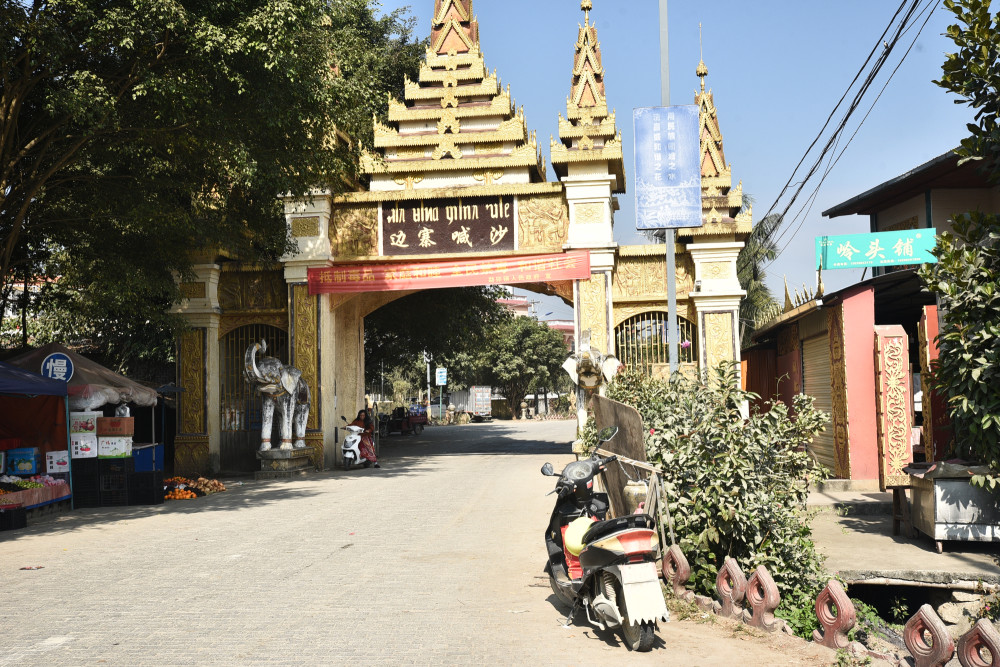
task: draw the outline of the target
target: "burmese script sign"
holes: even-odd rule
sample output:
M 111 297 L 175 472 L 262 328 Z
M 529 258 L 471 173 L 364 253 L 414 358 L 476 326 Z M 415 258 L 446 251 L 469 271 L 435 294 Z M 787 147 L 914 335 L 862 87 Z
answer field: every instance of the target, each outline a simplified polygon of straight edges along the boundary
M 515 251 L 515 217 L 516 201 L 513 196 L 500 197 L 474 197 L 400 202 L 395 204 L 384 203 L 379 210 L 382 232 L 382 256 L 431 255 Z
M 590 279 L 589 251 L 576 251 L 566 253 L 496 258 L 374 264 L 345 264 L 308 270 L 308 285 L 310 295 L 333 293 L 354 293 L 378 291 L 415 290 L 437 288 L 503 284 L 517 284 Z

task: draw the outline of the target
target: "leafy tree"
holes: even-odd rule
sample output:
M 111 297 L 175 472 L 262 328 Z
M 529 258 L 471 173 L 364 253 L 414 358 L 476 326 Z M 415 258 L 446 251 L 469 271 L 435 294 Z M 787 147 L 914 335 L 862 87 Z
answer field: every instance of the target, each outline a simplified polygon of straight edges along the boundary
M 1000 493 L 1000 396 L 995 389 L 1000 379 L 1000 216 L 978 212 L 956 215 L 953 234 L 941 234 L 934 251 L 939 263 L 925 266 L 920 273 L 931 293 L 939 294 L 942 320 L 938 342 L 940 352 L 935 374 L 935 388 L 948 398 L 957 452 L 990 467 L 994 474 L 976 476 L 972 481 Z M 941 80 L 935 83 L 959 96 L 955 103 L 966 104 L 976 110 L 976 123 L 967 125 L 972 136 L 962 141 L 958 154 L 982 162 L 982 168 L 993 183 L 1000 181 L 1000 66 L 1000 13 L 991 16 L 989 0 L 945 0 L 945 5 L 959 21 L 946 31 L 959 49 L 946 57 Z
M 365 318 L 366 381 L 369 387 L 379 386 L 381 374 L 393 369 L 406 369 L 416 364 L 423 370 L 423 353 L 431 355 L 435 364 L 449 367 L 449 385 L 453 388 L 459 386 L 451 382 L 472 384 L 482 379 L 482 350 L 488 343 L 494 328 L 510 317 L 509 311 L 496 302 L 503 292 L 497 287 L 471 287 L 422 291 L 399 299 L 379 309 Z M 421 376 L 420 370 L 409 375 Z
M 506 398 L 515 418 L 520 417 L 520 405 L 530 390 L 557 386 L 564 374 L 561 367 L 568 353 L 561 333 L 532 318 L 520 316 L 505 322 L 496 328 L 491 337 L 490 345 L 484 352 L 490 384 L 498 388 Z
M 764 265 L 774 260 L 778 254 L 778 248 L 774 239 L 783 222 L 782 216 L 775 214 L 764 218 L 754 226 L 737 258 L 737 272 L 740 285 L 747 293 L 740 305 L 740 318 L 743 329 L 742 342 L 744 346 L 749 345 L 751 335 L 757 325 L 767 313 L 773 310 L 777 304 L 766 283 L 766 274 L 763 269 Z
M 417 72 L 421 47 L 410 38 L 412 24 L 399 12 L 379 18 L 373 0 L 236 0 L 232 2 L 127 0 L 111 5 L 93 0 L 41 0 L 0 3 L 0 295 L 9 281 L 25 275 L 58 277 L 63 298 L 38 305 L 39 312 L 72 303 L 67 322 L 80 315 L 104 331 L 108 317 L 132 319 L 118 328 L 135 329 L 147 321 L 169 341 L 171 321 L 150 315 L 176 299 L 175 277 L 189 271 L 192 249 L 217 248 L 230 257 L 252 261 L 272 261 L 289 248 L 279 193 L 305 194 L 317 185 L 338 191 L 356 180 L 357 151 L 371 140 L 371 113 L 385 113 L 387 91 L 402 92 L 404 74 Z M 135 307 L 106 310 L 116 299 Z
M 748 420 L 744 418 L 740 407 L 757 396 L 741 390 L 734 366 L 725 364 L 716 369 L 711 383 L 674 374 L 668 383 L 631 370 L 620 373 L 608 387 L 607 397 L 635 407 L 643 418 L 647 458 L 662 470 L 666 506 L 672 518 L 677 542 L 691 565 L 693 587 L 702 594 L 714 595 L 715 579 L 726 557 L 732 556 L 748 574 L 762 564 L 768 569 L 783 595 L 779 613 L 800 636 L 809 636 L 817 621 L 812 611 L 815 598 L 825 582 L 821 559 L 812 540 L 807 505 L 809 483 L 826 475 L 805 450 L 805 445 L 824 428 L 829 416 L 813 407 L 812 397 L 796 396 L 793 420 L 789 407 L 778 401 L 766 412 L 753 408 Z

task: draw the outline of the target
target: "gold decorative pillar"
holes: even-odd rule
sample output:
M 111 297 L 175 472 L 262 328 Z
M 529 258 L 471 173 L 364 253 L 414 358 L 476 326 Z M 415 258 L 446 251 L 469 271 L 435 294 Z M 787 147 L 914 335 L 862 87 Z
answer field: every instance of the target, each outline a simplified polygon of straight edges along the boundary
M 302 377 L 309 385 L 312 403 L 307 424 L 308 431 L 306 441 L 307 445 L 313 450 L 311 457 L 318 470 L 324 468 L 323 435 L 321 430 L 323 406 L 321 387 L 319 381 L 319 317 L 318 313 L 320 297 L 309 295 L 308 284 L 295 284 L 290 286 L 291 294 L 292 364 L 302 372 Z
M 844 325 L 844 304 L 840 303 L 827 310 L 827 323 L 829 335 L 831 367 L 833 413 L 831 414 L 836 462 L 835 476 L 844 479 L 851 479 L 847 385 L 846 340 Z
M 611 300 L 609 292 L 610 278 L 609 272 L 593 273 L 588 281 L 579 281 L 578 312 L 578 323 L 581 334 L 589 330 L 591 347 L 605 354 L 613 354 L 610 307 Z
M 197 328 L 183 332 L 180 337 L 178 355 L 178 380 L 183 392 L 179 393 L 178 430 L 174 444 L 174 471 L 180 475 L 197 474 L 207 471 L 210 465 L 209 440 L 207 425 L 206 398 L 207 394 L 206 349 L 207 337 L 205 328 Z
M 738 255 L 744 244 L 740 241 L 734 242 L 707 242 L 703 236 L 694 239 L 687 247 L 695 267 L 695 286 L 691 294 L 697 314 L 697 323 L 701 345 L 699 364 L 701 371 L 711 373 L 724 361 L 740 363 L 739 309 L 741 300 L 745 295 L 737 278 L 736 263 Z
M 193 266 L 194 279 L 180 284 L 182 300 L 173 311 L 183 316 L 190 328 L 181 334 L 178 340 L 178 385 L 183 391 L 178 394 L 179 405 L 177 433 L 174 444 L 174 469 L 177 474 L 197 475 L 219 471 L 220 464 L 220 401 L 218 381 L 219 371 L 219 350 L 218 339 L 220 327 L 219 285 L 221 273 L 221 266 L 212 262 Z
M 875 326 L 876 364 L 876 397 L 878 430 L 879 480 L 882 492 L 892 487 L 909 485 L 909 475 L 902 470 L 912 459 L 911 427 L 912 421 L 911 409 L 908 338 L 902 325 Z

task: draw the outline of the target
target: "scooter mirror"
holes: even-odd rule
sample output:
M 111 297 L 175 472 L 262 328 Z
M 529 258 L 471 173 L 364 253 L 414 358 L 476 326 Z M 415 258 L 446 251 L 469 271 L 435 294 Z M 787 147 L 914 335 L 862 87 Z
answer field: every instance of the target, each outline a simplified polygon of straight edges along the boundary
M 342 415 L 341 418 L 345 423 L 347 422 L 346 417 Z
M 554 476 L 554 469 L 551 463 L 545 463 L 541 469 L 541 473 L 546 476 Z
M 599 442 L 603 443 L 609 441 L 616 435 L 619 430 L 617 426 L 608 426 L 600 431 L 597 435 Z

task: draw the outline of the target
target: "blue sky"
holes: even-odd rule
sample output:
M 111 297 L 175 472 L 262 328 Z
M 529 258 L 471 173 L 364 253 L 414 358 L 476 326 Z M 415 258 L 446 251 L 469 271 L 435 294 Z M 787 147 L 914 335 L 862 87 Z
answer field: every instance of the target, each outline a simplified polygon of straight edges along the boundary
M 699 59 L 699 22 L 703 27 L 703 51 L 723 133 L 726 158 L 733 168 L 733 175 L 755 199 L 755 221 L 763 217 L 893 16 L 898 3 L 893 0 L 839 0 L 835 2 L 776 0 L 671 0 L 669 9 L 671 104 L 692 104 L 700 82 L 695 74 Z M 953 43 L 942 35 L 954 15 L 939 6 L 910 52 L 819 191 L 812 206 L 794 225 L 801 225 L 777 261 L 767 269 L 769 286 L 780 300 L 785 275 L 791 287 L 814 284 L 814 236 L 868 232 L 868 217 L 822 218 L 821 212 L 958 146 L 973 115 L 967 107 L 954 104 L 953 97 L 932 83 Z M 549 136 L 557 134 L 558 113 L 564 113 L 570 85 L 574 45 L 583 16 L 579 0 L 477 0 L 474 5 L 487 67 L 496 69 L 538 136 L 547 157 Z M 593 0 L 591 19 L 598 27 L 605 69 L 608 103 L 615 108 L 623 136 L 629 193 L 620 197 L 621 209 L 616 215 L 615 238 L 621 245 L 647 242 L 634 228 L 631 110 L 660 104 L 658 0 Z M 849 126 L 849 137 L 917 33 L 919 24 L 904 37 Z M 409 6 L 421 38 L 429 34 L 434 0 L 382 1 L 384 11 Z M 829 291 L 859 281 L 860 270 L 828 271 L 823 278 Z M 540 314 L 555 312 L 549 318 L 571 318 L 571 309 L 546 299 L 539 307 Z M 816 187 L 811 181 L 799 202 Z

